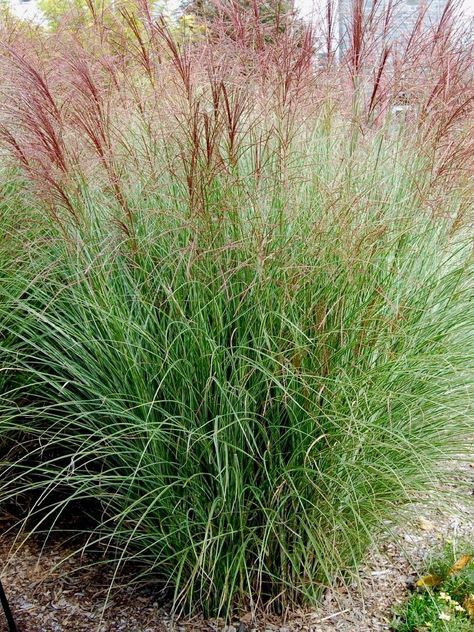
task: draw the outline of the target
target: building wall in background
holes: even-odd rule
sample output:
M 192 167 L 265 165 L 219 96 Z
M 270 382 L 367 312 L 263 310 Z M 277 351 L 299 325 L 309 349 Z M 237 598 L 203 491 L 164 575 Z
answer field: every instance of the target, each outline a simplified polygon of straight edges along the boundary
M 394 38 L 409 34 L 412 30 L 420 14 L 423 14 L 423 24 L 425 28 L 439 23 L 444 9 L 446 5 L 447 0 L 397 0 L 393 3 L 394 21 L 394 26 L 392 35 Z M 339 0 L 339 36 L 342 49 L 346 50 L 349 44 L 349 36 L 354 9 L 356 5 L 355 0 Z M 383 15 L 390 0 L 379 0 L 376 4 L 375 15 Z M 372 10 L 372 0 L 364 0 L 362 6 L 362 10 L 365 16 L 368 16 Z
M 26 19 L 38 20 L 41 16 L 41 13 L 39 9 L 37 0 L 9 0 L 12 11 L 19 17 Z

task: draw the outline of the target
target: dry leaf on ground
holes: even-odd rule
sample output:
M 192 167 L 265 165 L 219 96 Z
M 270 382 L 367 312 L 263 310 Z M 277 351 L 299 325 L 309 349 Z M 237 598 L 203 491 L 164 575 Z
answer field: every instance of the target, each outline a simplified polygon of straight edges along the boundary
M 422 577 L 416 582 L 416 586 L 421 587 L 433 587 L 439 585 L 442 581 L 442 577 L 438 575 L 434 574 L 429 574 Z
M 474 594 L 472 594 L 467 597 L 466 598 L 463 603 L 463 606 L 467 612 L 470 617 L 474 617 Z
M 435 529 L 435 525 L 433 522 L 422 516 L 417 519 L 417 525 L 421 530 L 426 531 L 432 531 Z
M 472 555 L 462 555 L 453 565 L 449 570 L 448 574 L 451 575 L 455 574 L 460 571 L 463 570 L 472 559 Z

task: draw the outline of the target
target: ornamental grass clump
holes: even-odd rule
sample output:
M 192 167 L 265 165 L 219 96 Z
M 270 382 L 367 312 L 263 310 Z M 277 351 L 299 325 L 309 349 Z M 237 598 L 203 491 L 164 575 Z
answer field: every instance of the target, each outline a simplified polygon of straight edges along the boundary
M 4 458 L 1 497 L 5 503 L 29 496 L 28 526 L 49 533 L 78 505 L 89 513 L 87 546 L 119 569 L 134 561 L 137 579 L 154 580 L 171 595 L 175 609 L 227 615 L 233 607 L 282 609 L 298 603 L 314 603 L 328 584 L 345 580 L 383 529 L 414 499 L 437 497 L 439 484 L 453 473 L 452 463 L 469 452 L 473 363 L 472 246 L 469 233 L 472 154 L 469 150 L 469 94 L 474 90 L 455 36 L 443 41 L 443 54 L 452 54 L 450 74 L 434 65 L 404 118 L 393 114 L 401 89 L 420 79 L 424 63 L 412 64 L 415 49 L 435 57 L 440 34 L 414 37 L 373 75 L 359 50 L 357 67 L 330 56 L 315 64 L 314 35 L 291 16 L 277 27 L 234 5 L 218 5 L 217 16 L 194 39 L 151 15 L 141 2 L 135 12 L 116 12 L 42 34 L 12 33 L 3 57 L 1 125 L 3 144 L 15 166 L 16 205 L 26 214 L 41 211 L 37 228 L 1 274 L 12 281 L 2 285 L 1 370 L 9 376 L 1 402 L 1 432 L 22 437 L 27 448 Z M 404 74 L 396 62 L 410 58 Z

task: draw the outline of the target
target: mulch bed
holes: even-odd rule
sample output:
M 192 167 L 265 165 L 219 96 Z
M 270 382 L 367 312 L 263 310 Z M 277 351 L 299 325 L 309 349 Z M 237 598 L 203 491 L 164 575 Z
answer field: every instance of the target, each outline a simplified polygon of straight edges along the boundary
M 314 611 L 297 611 L 278 618 L 263 615 L 256 623 L 247 616 L 230 624 L 217 620 L 174 620 L 158 592 L 152 587 L 133 588 L 128 584 L 129 576 L 114 578 L 110 568 L 98 566 L 90 556 L 82 556 L 56 535 L 43 545 L 39 537 L 32 535 L 19 549 L 17 533 L 8 516 L 1 519 L 0 557 L 3 567 L 1 578 L 20 632 L 208 632 L 380 632 L 390 630 L 391 610 L 394 604 L 404 599 L 418 574 L 423 571 L 423 561 L 448 540 L 474 537 L 474 508 L 467 498 L 472 494 L 474 469 L 467 466 L 462 475 L 463 483 L 455 509 L 447 512 L 421 505 L 413 508 L 412 519 L 390 536 L 371 554 L 356 583 L 328 590 L 319 609 Z M 7 630 L 2 613 L 0 613 L 0 631 Z M 108 592 L 113 579 L 115 583 L 114 591 Z

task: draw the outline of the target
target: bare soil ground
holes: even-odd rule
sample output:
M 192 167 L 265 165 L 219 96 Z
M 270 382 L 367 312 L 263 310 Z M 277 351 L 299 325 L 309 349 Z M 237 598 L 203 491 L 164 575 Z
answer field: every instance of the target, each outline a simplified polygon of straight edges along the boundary
M 16 552 L 15 532 L 7 516 L 0 521 L 0 562 L 3 567 L 1 577 L 20 632 L 252 632 L 378 632 L 390 630 L 391 608 L 406 597 L 410 584 L 423 569 L 424 560 L 437 551 L 445 541 L 459 542 L 474 536 L 474 509 L 469 500 L 474 488 L 474 467 L 466 466 L 460 478 L 460 489 L 450 491 L 458 497 L 454 510 L 442 511 L 422 505 L 413 507 L 412 517 L 395 533 L 390 534 L 377 550 L 370 555 L 357 582 L 352 585 L 328 590 L 319 610 L 287 613 L 283 618 L 262 617 L 257 623 L 248 616 L 226 625 L 224 621 L 195 619 L 175 622 L 153 587 L 133 589 L 129 586 L 116 586 L 110 596 L 108 591 L 112 578 L 111 571 L 97 565 L 92 559 L 76 554 L 56 536 L 43 548 L 38 537 L 32 537 Z M 0 611 L 0 631 L 8 629 Z M 69 556 L 68 560 L 58 567 L 59 562 Z M 127 577 L 114 580 L 126 582 Z

